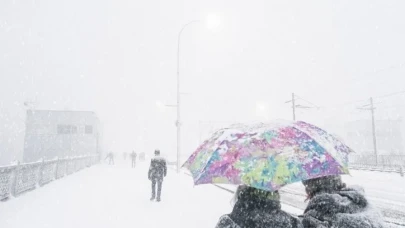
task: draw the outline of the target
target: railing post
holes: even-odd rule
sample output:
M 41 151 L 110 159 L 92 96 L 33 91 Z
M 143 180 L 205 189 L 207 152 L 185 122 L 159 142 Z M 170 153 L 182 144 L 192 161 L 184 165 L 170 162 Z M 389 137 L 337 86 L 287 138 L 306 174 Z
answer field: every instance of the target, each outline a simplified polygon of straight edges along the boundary
M 38 173 L 37 177 L 38 177 L 36 185 L 36 187 L 41 186 L 41 184 L 43 177 L 43 171 L 45 164 L 45 160 L 43 157 L 42 160 L 40 164 L 38 169 Z
M 16 196 L 16 188 L 17 184 L 18 174 L 20 167 L 20 163 L 18 160 L 17 163 L 13 171 L 13 173 L 11 179 L 12 183 L 11 184 L 10 194 L 13 196 Z
M 11 193 L 13 192 L 13 188 L 12 188 L 14 180 L 14 176 L 13 176 L 15 171 L 16 165 L 14 165 L 14 167 L 7 168 L 2 171 L 0 171 L 0 174 L 2 174 L 4 175 L 6 179 L 4 183 L 0 183 L 1 184 L 6 184 L 5 191 L 6 192 L 0 192 L 3 195 L 0 195 L 0 200 L 8 198 L 14 195 Z
M 69 158 L 65 158 L 64 161 L 65 159 L 65 175 L 63 176 L 65 176 L 69 175 L 68 171 L 69 163 Z
M 57 157 L 55 167 L 55 171 L 54 180 L 57 180 L 58 176 L 58 172 L 59 162 L 59 157 Z
M 78 164 L 78 158 L 76 157 L 73 161 L 74 166 L 73 173 L 76 173 L 78 170 L 79 169 Z

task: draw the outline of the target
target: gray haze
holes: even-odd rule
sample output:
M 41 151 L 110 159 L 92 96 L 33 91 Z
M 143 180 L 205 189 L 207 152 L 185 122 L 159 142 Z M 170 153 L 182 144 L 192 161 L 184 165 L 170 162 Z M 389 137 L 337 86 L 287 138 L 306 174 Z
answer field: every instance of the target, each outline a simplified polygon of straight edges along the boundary
M 178 32 L 185 23 L 197 19 L 203 20 L 208 15 L 215 15 L 221 19 L 220 27 L 209 31 L 202 22 L 190 26 L 183 33 L 181 51 L 181 91 L 188 94 L 182 96 L 183 138 L 182 151 L 189 155 L 199 142 L 199 133 L 208 127 L 198 121 L 264 121 L 277 118 L 292 119 L 290 104 L 283 103 L 291 98 L 292 91 L 321 108 L 298 111 L 296 118 L 312 122 L 344 136 L 343 124 L 349 120 L 370 119 L 370 112 L 355 109 L 365 104 L 370 96 L 379 96 L 405 90 L 405 2 L 401 0 L 317 1 L 220 1 L 216 0 L 194 1 L 71 0 L 0 0 L 0 164 L 20 159 L 23 149 L 25 110 L 24 101 L 36 101 L 38 109 L 95 111 L 103 124 L 105 149 L 121 152 L 132 150 L 150 152 L 157 147 L 170 156 L 174 155 L 176 147 L 175 109 L 163 107 L 163 104 L 176 104 L 176 57 Z M 376 99 L 376 119 L 394 119 L 403 117 L 405 96 L 399 95 Z M 301 100 L 301 105 L 310 105 Z

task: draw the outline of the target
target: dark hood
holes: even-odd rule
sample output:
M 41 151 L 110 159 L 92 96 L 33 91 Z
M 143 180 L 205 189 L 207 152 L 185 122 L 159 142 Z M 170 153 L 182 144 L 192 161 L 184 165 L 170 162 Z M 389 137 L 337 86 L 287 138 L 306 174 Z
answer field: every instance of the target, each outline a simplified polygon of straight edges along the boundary
M 379 228 L 383 227 L 381 215 L 375 210 L 371 206 L 364 195 L 364 190 L 360 187 L 352 187 L 350 188 L 345 188 L 335 193 L 320 193 L 314 196 L 310 201 L 304 213 L 303 220 L 304 227 L 314 227 L 359 228 Z
M 301 222 L 296 218 L 285 212 L 281 210 L 281 206 L 280 201 L 276 200 L 252 200 L 248 201 L 238 200 L 236 203 L 232 212 L 229 216 L 230 219 L 241 228 L 277 228 L 281 227 L 286 228 L 293 228 L 302 227 Z

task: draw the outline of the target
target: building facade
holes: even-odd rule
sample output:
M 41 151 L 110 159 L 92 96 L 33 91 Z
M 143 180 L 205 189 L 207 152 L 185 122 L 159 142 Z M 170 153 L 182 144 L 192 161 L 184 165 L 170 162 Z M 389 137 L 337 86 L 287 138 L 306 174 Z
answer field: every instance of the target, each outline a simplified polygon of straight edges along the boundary
M 24 144 L 23 162 L 33 162 L 42 159 L 50 159 L 89 155 L 101 155 L 101 128 L 99 119 L 94 112 L 78 111 L 61 111 L 39 110 L 28 110 L 26 120 L 26 130 Z

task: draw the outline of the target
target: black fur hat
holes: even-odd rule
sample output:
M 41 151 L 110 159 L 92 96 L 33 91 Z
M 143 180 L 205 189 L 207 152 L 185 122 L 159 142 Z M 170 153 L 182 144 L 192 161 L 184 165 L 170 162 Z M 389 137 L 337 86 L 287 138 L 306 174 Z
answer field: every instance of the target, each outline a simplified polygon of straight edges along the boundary
M 318 193 L 334 193 L 346 187 L 346 186 L 342 181 L 341 176 L 337 175 L 332 175 L 330 176 L 326 176 L 308 180 L 304 180 L 303 182 L 304 186 L 309 198 L 311 198 Z

